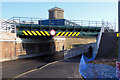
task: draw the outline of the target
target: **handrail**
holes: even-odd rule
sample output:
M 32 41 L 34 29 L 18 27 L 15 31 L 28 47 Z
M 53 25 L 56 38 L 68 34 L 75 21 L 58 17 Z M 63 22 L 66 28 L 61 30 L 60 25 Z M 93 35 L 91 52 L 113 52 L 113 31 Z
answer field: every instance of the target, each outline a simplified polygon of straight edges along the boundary
M 28 17 L 13 17 L 1 23 L 2 28 L 7 29 L 7 25 L 8 27 L 7 23 L 8 24 L 13 25 L 22 23 L 25 24 L 38 24 L 38 21 L 41 20 L 46 20 L 44 18 L 40 18 Z M 82 26 L 95 27 L 100 27 L 102 25 L 102 21 L 96 21 L 82 20 L 69 20 L 65 19 L 67 23 L 73 26 L 79 26 L 77 25 Z M 115 30 L 114 26 L 110 23 L 108 22 L 104 22 L 104 28 L 106 28 L 109 32 L 111 28 L 112 31 L 113 30 Z M 52 19 L 47 19 L 49 20 L 49 25 L 53 25 L 56 23 L 51 23 L 51 21 L 50 20 Z M 58 25 L 62 23 L 63 21 L 62 22 L 58 21 L 56 22 Z M 42 23 L 39 24 L 42 25 Z
M 102 34 L 104 31 L 104 22 L 102 20 L 101 32 L 100 30 L 97 40 L 96 45 L 95 49 L 96 47 L 95 51 L 95 54 L 97 54 L 99 47 L 102 35 Z
M 109 22 L 105 22 L 105 24 L 104 24 L 106 28 L 108 28 L 114 31 L 115 31 L 115 26 L 114 26 L 110 23 Z

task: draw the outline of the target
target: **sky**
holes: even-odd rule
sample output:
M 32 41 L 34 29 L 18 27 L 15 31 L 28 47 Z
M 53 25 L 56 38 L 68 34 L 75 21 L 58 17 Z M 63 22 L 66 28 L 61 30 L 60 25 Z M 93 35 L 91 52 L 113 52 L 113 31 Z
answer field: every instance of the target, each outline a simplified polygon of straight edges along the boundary
M 64 18 L 70 20 L 84 20 L 99 21 L 103 21 L 101 20 L 107 21 L 113 23 L 115 22 L 115 19 L 117 24 L 118 14 L 118 7 L 117 9 L 118 5 L 117 2 L 2 2 L 2 18 L 4 19 L 8 19 L 12 17 L 35 17 L 48 19 L 48 9 L 50 9 L 56 6 L 61 8 L 64 9 Z

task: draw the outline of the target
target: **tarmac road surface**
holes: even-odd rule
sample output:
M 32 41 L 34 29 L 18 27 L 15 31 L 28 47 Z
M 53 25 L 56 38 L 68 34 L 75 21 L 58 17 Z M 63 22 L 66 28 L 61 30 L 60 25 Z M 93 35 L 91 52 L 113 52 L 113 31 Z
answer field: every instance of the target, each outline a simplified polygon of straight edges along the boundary
M 11 61 L 5 62 L 2 63 L 2 77 L 5 78 L 16 78 L 14 79 L 19 78 L 82 78 L 79 72 L 79 65 L 81 56 L 78 56 L 70 59 L 57 61 L 51 60 L 53 59 L 49 56 L 45 57 L 39 57 L 24 59 Z

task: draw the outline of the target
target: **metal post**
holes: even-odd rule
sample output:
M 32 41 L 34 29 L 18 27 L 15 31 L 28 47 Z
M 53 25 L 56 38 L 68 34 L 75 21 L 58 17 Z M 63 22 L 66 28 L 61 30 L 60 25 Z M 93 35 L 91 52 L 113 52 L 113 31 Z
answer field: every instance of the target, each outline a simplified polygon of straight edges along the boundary
M 90 21 L 88 21 L 88 25 L 90 28 Z
M 119 40 L 118 45 L 118 61 L 116 61 L 116 77 L 120 80 L 120 73 L 119 75 L 120 71 L 120 66 L 119 68 L 120 64 L 120 37 L 117 39 Z M 120 7 L 120 0 L 118 0 L 118 29 L 119 31 L 118 32 L 120 33 L 120 9 L 119 11 Z
M 41 27 L 42 23 L 41 18 L 40 20 L 40 30 L 42 29 L 42 25 Z
M 31 31 L 32 29 L 32 17 L 31 20 L 31 25 L 30 23 L 31 27 Z
M 33 24 L 32 21 L 32 17 L 31 20 L 31 24 Z
M 81 21 L 81 27 L 83 25 L 83 21 Z
M 50 18 L 49 20 L 49 32 L 50 30 Z
M 16 40 L 17 36 L 17 32 L 16 23 L 14 24 L 15 28 L 15 57 L 16 55 L 16 44 L 17 44 Z M 15 20 L 13 16 L 13 22 Z M 19 18 L 19 20 L 20 20 L 20 19 Z M 19 22 L 20 24 L 20 21 Z
M 89 20 L 88 24 L 89 22 L 88 31 L 90 31 L 90 21 Z
M 113 27 L 114 32 L 116 32 L 116 20 L 115 18 L 114 23 L 115 27 Z
M 119 31 L 118 31 L 120 34 L 120 0 L 119 0 L 118 5 L 118 27 Z M 120 38 L 119 36 L 119 40 L 118 47 L 119 47 L 118 52 L 118 59 L 120 63 Z
M 19 18 L 19 25 L 20 23 L 20 16 Z
M 75 19 L 74 21 L 74 32 L 75 30 Z
M 96 22 L 96 28 L 97 26 L 97 20 Z

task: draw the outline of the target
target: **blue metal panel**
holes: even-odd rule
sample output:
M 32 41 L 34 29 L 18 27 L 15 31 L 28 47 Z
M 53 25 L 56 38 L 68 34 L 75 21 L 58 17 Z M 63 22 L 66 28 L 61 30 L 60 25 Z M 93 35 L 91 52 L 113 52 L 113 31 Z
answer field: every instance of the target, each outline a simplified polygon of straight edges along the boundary
M 60 26 L 64 26 L 65 24 L 65 19 L 50 19 L 46 20 L 39 20 L 39 25 L 53 25 Z

